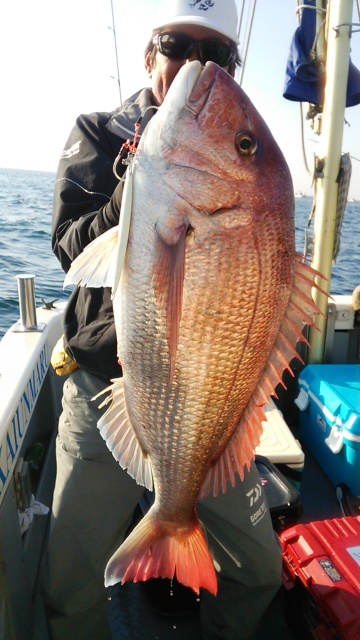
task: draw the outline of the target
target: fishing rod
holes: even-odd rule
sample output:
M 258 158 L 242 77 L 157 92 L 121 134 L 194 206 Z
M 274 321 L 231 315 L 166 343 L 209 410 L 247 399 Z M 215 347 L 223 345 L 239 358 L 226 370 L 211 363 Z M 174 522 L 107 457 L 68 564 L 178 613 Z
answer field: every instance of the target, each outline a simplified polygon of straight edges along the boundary
M 119 94 L 120 102 L 120 107 L 122 104 L 122 97 L 121 88 L 120 75 L 119 68 L 118 53 L 116 35 L 113 4 L 113 0 L 110 0 L 111 7 L 112 21 L 112 27 L 108 27 L 113 33 L 115 51 L 115 55 L 117 72 L 117 77 L 111 76 L 111 78 L 117 81 L 118 85 Z
M 242 50 L 241 51 L 241 55 L 242 65 L 237 71 L 238 78 L 237 81 L 240 87 L 242 84 L 247 58 L 248 51 L 253 24 L 257 0 L 250 0 L 250 4 L 243 0 L 239 20 L 237 32 L 238 37 L 241 43 Z M 245 24 L 244 12 L 245 14 L 245 5 L 247 5 L 247 21 Z M 242 37 L 240 39 L 241 33 Z

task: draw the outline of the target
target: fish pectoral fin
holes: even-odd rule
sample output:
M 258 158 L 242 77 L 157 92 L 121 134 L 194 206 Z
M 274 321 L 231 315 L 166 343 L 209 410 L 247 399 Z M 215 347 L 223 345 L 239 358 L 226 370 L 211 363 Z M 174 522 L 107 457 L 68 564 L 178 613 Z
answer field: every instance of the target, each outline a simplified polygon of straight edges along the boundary
M 188 225 L 184 223 L 175 228 L 167 229 L 166 233 L 162 232 L 156 231 L 156 238 L 154 254 L 155 258 L 153 270 L 153 281 L 155 297 L 161 313 L 166 322 L 166 332 L 171 364 L 171 377 L 173 376 L 175 365 L 176 352 L 178 344 L 182 304 L 185 263 L 185 244 L 188 227 Z
M 243 481 L 245 467 L 250 468 L 251 463 L 255 456 L 255 448 L 258 446 L 263 429 L 262 423 L 266 418 L 263 406 L 258 406 L 253 398 L 251 398 L 243 415 L 229 442 L 220 456 L 210 467 L 203 483 L 199 497 L 204 498 L 212 493 L 215 497 L 221 492 L 226 494 L 226 487 L 228 480 L 233 488 L 236 482 L 236 474 L 238 474 Z
M 94 400 L 105 393 L 110 392 L 103 402 L 99 405 L 99 408 L 110 405 L 106 411 L 101 417 L 98 422 L 98 428 L 109 449 L 122 468 L 139 484 L 150 490 L 153 490 L 153 483 L 151 465 L 149 459 L 145 457 L 129 419 L 125 403 L 123 378 L 111 380 L 113 384 L 92 399 Z
M 173 524 L 169 526 L 158 518 L 153 506 L 109 560 L 105 570 L 105 587 L 111 586 L 119 582 L 124 583 L 131 580 L 135 582 L 145 581 L 152 578 L 164 578 L 173 579 L 175 575 L 178 581 L 198 594 L 201 588 L 206 589 L 215 596 L 217 592 L 217 579 L 212 559 L 209 552 L 205 538 L 198 520 L 190 523 L 188 527 L 177 527 Z
M 73 261 L 64 281 L 64 288 L 72 284 L 82 286 L 98 288 L 103 287 L 113 287 L 115 276 L 115 268 L 118 245 L 118 228 L 117 226 L 110 229 L 90 243 L 78 257 Z

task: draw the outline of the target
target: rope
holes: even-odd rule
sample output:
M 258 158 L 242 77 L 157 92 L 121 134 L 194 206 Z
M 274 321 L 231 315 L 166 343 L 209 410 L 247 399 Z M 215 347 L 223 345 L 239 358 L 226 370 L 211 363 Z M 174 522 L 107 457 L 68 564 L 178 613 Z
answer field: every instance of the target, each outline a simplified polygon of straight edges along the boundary
M 338 179 L 339 186 L 338 189 L 338 195 L 336 216 L 335 231 L 333 255 L 333 261 L 335 264 L 340 248 L 341 230 L 348 196 L 352 167 L 350 155 L 347 153 L 342 155 L 341 159 L 340 168 Z
M 360 15 L 359 2 L 360 1 L 356 0 L 356 5 L 358 20 L 360 23 Z
M 306 171 L 310 176 L 312 172 L 310 169 L 307 161 L 305 143 L 304 121 L 303 107 L 303 103 L 301 102 L 299 103 L 300 109 L 300 119 L 301 135 L 301 139 L 302 151 L 303 159 Z
M 306 155 L 305 135 L 304 128 L 304 119 L 313 121 L 313 124 L 317 115 L 322 112 L 322 106 L 310 105 L 306 116 L 304 115 L 302 102 L 300 102 L 300 116 L 301 138 L 302 152 L 303 160 L 306 172 L 311 176 L 312 173 L 309 167 Z M 297 13 L 298 27 L 300 24 L 303 10 L 311 10 L 326 14 L 326 9 L 315 6 L 306 5 L 297 0 L 296 15 Z M 309 53 L 309 59 L 315 61 L 317 57 L 317 43 L 325 23 L 325 17 L 315 34 L 313 45 L 311 50 Z M 311 221 L 312 214 L 311 213 L 310 219 Z
M 339 254 L 340 249 L 341 231 L 343 221 L 347 202 L 352 167 L 350 155 L 347 153 L 341 156 L 340 167 L 337 180 L 338 184 L 338 193 L 335 224 L 334 239 L 333 254 L 332 258 L 334 265 Z M 312 206 L 308 221 L 308 227 L 310 227 L 313 218 L 316 211 L 317 191 L 317 181 L 315 178 L 314 183 L 314 194 Z M 308 235 L 306 230 L 305 235 L 305 240 L 304 257 L 306 258 L 309 250 L 312 250 L 313 241 L 309 239 Z

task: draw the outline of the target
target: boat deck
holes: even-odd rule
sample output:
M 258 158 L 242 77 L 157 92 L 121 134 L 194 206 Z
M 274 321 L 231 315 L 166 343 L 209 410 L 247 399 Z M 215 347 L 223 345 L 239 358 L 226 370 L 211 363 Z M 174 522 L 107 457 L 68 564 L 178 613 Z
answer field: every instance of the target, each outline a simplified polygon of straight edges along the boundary
M 202 640 L 199 611 L 199 601 L 191 591 L 177 584 L 172 584 L 167 580 L 152 580 L 147 583 L 118 585 L 111 589 L 111 595 L 109 619 L 113 640 L 168 640 L 172 638 L 179 640 Z M 308 450 L 304 446 L 305 462 L 300 489 L 302 512 L 298 522 L 305 523 L 318 520 L 341 517 L 343 513 L 334 488 Z M 304 640 L 312 638 L 311 634 L 306 635 L 306 630 L 287 622 L 287 593 L 282 588 L 269 608 L 256 636 L 256 640 Z M 241 619 L 238 626 L 241 628 Z
M 109 615 L 112 640 L 172 640 L 201 640 L 199 603 L 191 590 L 165 580 L 153 580 L 148 583 L 117 585 L 110 590 Z M 48 639 L 43 603 L 39 599 L 38 570 L 42 545 L 46 537 L 47 522 L 45 518 L 35 519 L 30 529 L 22 539 L 20 535 L 14 484 L 9 482 L 14 469 L 8 469 L 9 487 L 3 487 L 2 520 L 9 526 L 0 528 L 0 559 L 6 558 L 6 569 L 13 582 L 8 582 L 0 575 L 1 589 L 6 588 L 9 625 L 16 627 L 16 632 L 5 629 L 5 639 L 18 638 L 22 640 Z M 13 402 L 13 414 L 29 394 L 28 386 L 36 371 L 45 373 L 44 355 L 57 340 L 62 317 L 59 310 L 43 310 L 38 314 L 39 322 L 48 323 L 44 332 L 28 333 L 9 333 L 1 342 L 3 361 L 11 363 L 10 372 L 16 383 L 10 385 L 12 391 L 20 390 Z M 298 394 L 296 378 L 285 381 L 288 391 L 279 394 L 279 406 L 294 436 L 301 444 L 305 457 L 305 462 L 300 485 L 302 513 L 297 514 L 297 522 L 303 523 L 340 517 L 344 515 L 334 488 L 300 438 L 294 408 L 294 397 Z M 38 390 L 37 402 L 22 443 L 17 441 L 19 459 L 27 452 L 29 445 L 40 441 L 50 433 L 52 442 L 34 493 L 41 503 L 50 505 L 55 468 L 52 462 L 54 437 L 61 404 L 62 380 L 49 367 L 42 385 Z M 285 624 L 289 607 L 288 593 L 281 589 L 262 622 L 256 639 L 312 640 L 312 636 L 291 619 Z M 359 330 L 353 328 L 348 336 L 340 320 L 337 362 L 359 362 Z M 18 368 L 13 363 L 14 342 L 20 343 L 23 362 L 22 385 L 20 385 Z M 17 585 L 26 586 L 26 592 L 19 597 Z M 359 513 L 359 503 L 354 498 L 353 514 Z M 34 618 L 36 635 L 32 634 L 30 621 Z M 4 439 L 12 437 L 12 431 L 4 432 Z M 239 639 L 243 621 L 239 618 Z M 353 324 L 351 313 L 347 323 Z M 351 302 L 346 299 L 346 310 Z M 344 336 L 349 338 L 344 346 Z M 215 635 L 212 640 L 223 638 Z

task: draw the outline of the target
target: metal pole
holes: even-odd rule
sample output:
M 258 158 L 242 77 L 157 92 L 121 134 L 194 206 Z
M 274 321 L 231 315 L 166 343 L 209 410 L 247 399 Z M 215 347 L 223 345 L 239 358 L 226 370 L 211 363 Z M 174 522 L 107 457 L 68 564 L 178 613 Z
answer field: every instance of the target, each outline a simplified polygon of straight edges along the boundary
M 34 282 L 34 275 L 28 274 L 20 274 L 16 276 L 18 283 L 19 306 L 20 310 L 20 321 L 22 326 L 29 331 L 37 328 L 36 307 L 35 303 Z
M 316 160 L 316 166 L 319 172 L 317 177 L 316 204 L 314 227 L 314 249 L 312 266 L 328 280 L 319 279 L 318 284 L 329 294 L 332 263 L 338 193 L 338 185 L 337 180 L 340 167 L 349 62 L 352 13 L 353 0 L 331 0 L 328 21 L 329 26 L 326 64 L 327 68 L 324 105 L 322 120 L 321 150 Z M 314 288 L 314 301 L 325 316 L 316 316 L 315 322 L 321 332 L 310 328 L 309 339 L 311 347 L 308 353 L 308 363 L 321 363 L 323 359 L 325 340 L 328 305 L 328 300 Z

